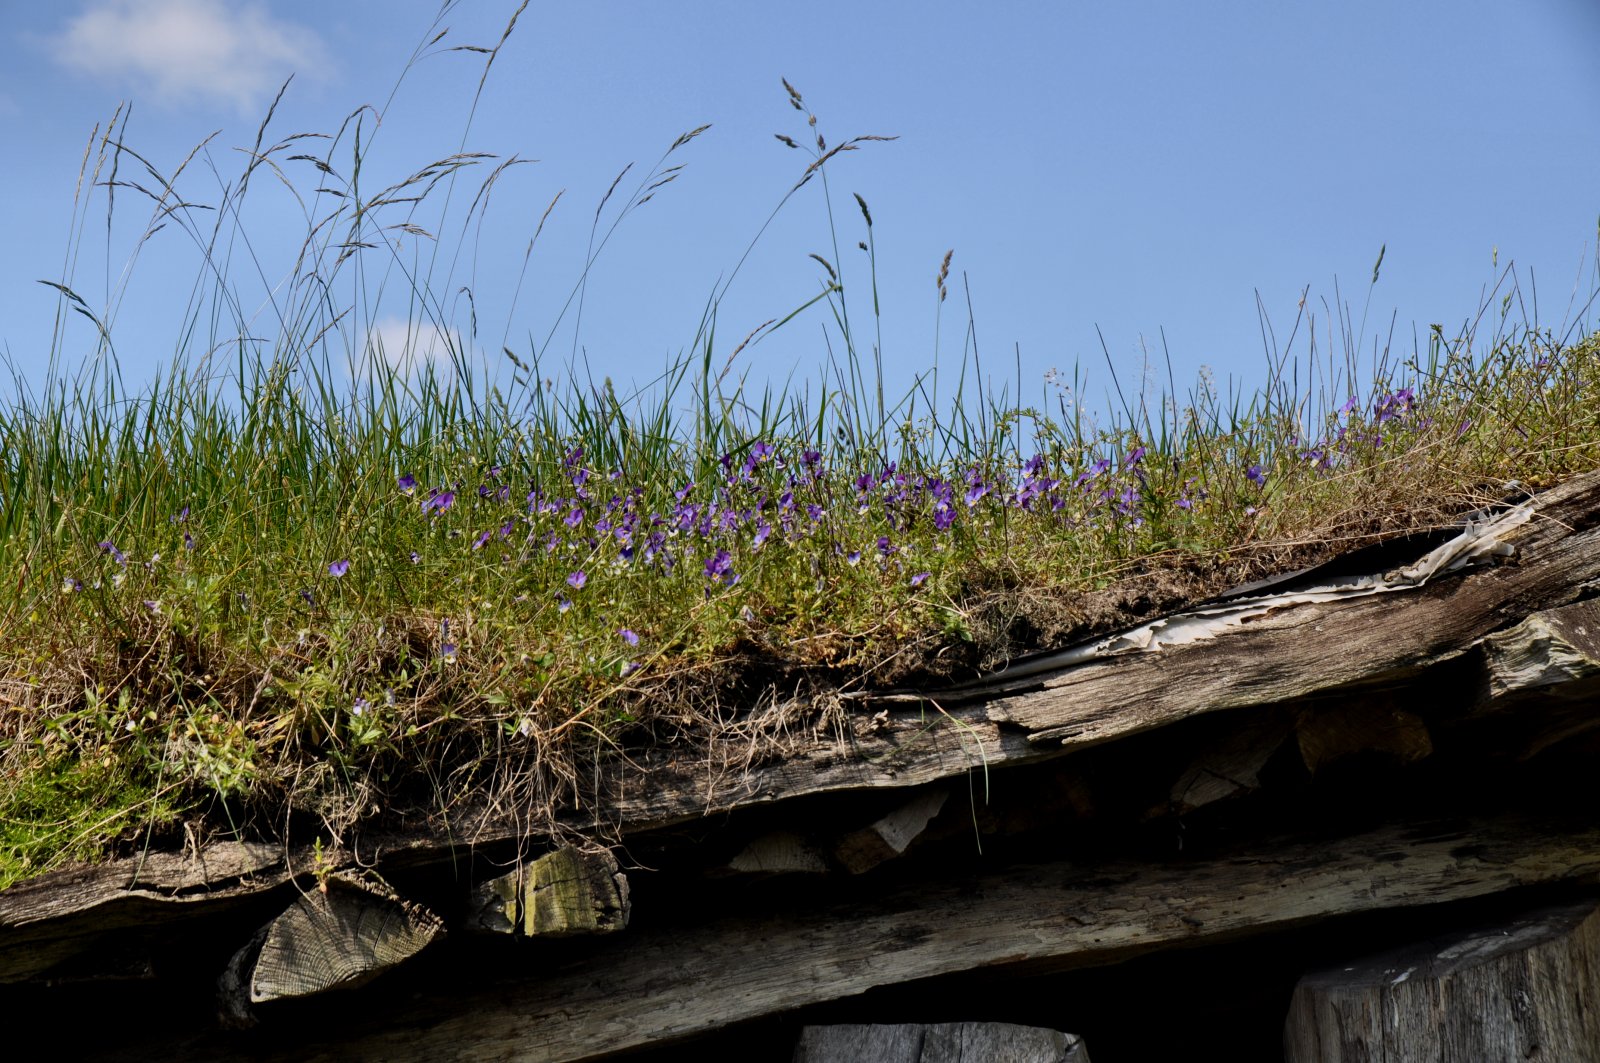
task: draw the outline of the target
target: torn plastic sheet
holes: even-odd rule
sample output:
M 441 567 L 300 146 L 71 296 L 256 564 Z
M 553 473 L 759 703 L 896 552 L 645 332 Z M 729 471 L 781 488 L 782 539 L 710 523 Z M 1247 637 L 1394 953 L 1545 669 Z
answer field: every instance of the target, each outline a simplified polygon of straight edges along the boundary
M 1462 532 L 1410 564 L 1384 573 L 1334 578 L 1322 583 L 1286 592 L 1238 598 L 1157 619 L 1120 632 L 1018 662 L 979 680 L 951 688 L 949 693 L 1001 683 L 1128 653 L 1153 651 L 1211 639 L 1225 631 L 1281 608 L 1420 588 L 1432 578 L 1513 554 L 1516 549 L 1500 537 L 1531 520 L 1533 508 L 1526 502 L 1491 516 L 1475 514 L 1467 518 Z

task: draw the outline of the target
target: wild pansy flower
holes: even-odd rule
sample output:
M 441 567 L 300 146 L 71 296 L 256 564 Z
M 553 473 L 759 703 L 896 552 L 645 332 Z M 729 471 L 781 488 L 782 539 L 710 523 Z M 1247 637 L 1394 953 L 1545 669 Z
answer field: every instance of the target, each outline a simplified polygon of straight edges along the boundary
M 328 564 L 327 569 L 329 576 L 336 578 L 342 578 L 347 574 L 351 563 L 349 559 L 342 559 Z
M 481 549 L 489 540 L 492 536 L 492 530 L 485 530 L 477 536 L 472 545 L 471 549 L 474 551 Z
M 1138 465 L 1147 453 L 1147 448 L 1142 445 L 1135 447 L 1128 455 L 1124 462 L 1124 469 L 1131 469 Z
M 186 550 L 193 550 L 195 546 L 195 542 L 193 536 L 189 531 L 185 530 L 183 537 L 184 546 Z
M 707 579 L 728 581 L 732 562 L 732 555 L 725 549 L 720 549 L 704 563 L 704 572 Z
M 862 556 L 861 550 L 850 551 L 846 556 L 846 560 L 849 565 L 854 566 L 858 564 Z
M 626 628 L 621 628 L 618 633 L 624 642 L 630 646 L 637 646 L 639 642 L 639 636 L 633 630 Z
M 111 555 L 117 564 L 125 566 L 127 562 L 126 555 L 121 552 L 110 540 L 98 542 L 98 547 L 102 553 L 107 553 Z
M 570 610 L 573 604 L 571 600 L 564 595 L 557 597 L 557 604 L 558 612 L 563 614 Z
M 190 512 L 190 507 L 186 505 L 176 514 L 169 516 L 169 523 L 175 524 L 182 523 L 187 520 Z
M 143 600 L 143 606 L 152 613 L 159 615 L 161 612 L 161 603 L 157 600 Z
M 914 588 L 920 586 L 930 577 L 931 573 L 923 571 L 913 575 L 910 580 L 910 586 Z
M 1266 476 L 1260 464 L 1252 464 L 1246 470 L 1246 477 L 1259 486 L 1264 486 L 1266 481 Z
M 412 564 L 418 564 L 422 558 L 417 551 L 413 550 L 409 554 L 409 559 Z
M 62 594 L 80 592 L 83 590 L 83 583 L 76 578 L 68 577 L 63 580 L 62 589 Z
M 587 579 L 586 573 L 582 570 L 578 570 L 569 574 L 566 579 L 567 584 L 577 590 L 582 590 L 586 583 Z
M 397 478 L 397 487 L 401 493 L 408 496 L 412 495 L 415 491 L 417 484 L 415 477 L 409 473 L 406 473 Z
M 424 515 L 435 513 L 441 514 L 450 509 L 454 502 L 455 496 L 453 491 L 444 489 L 434 489 L 429 498 L 422 503 L 422 511 Z
M 351 710 L 352 715 L 357 716 L 362 716 L 370 706 L 368 700 L 362 697 L 356 697 L 353 702 Z

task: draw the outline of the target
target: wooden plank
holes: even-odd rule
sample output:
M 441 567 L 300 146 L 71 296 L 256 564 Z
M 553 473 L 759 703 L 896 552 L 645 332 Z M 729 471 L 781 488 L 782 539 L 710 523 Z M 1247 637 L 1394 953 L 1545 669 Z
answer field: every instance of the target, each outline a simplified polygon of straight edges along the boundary
M 1565 1063 L 1600 1063 L 1600 907 L 1592 900 L 1546 908 L 1497 925 L 1482 926 L 1417 945 L 1307 974 L 1296 987 L 1285 1028 L 1285 1057 L 1288 1063 L 1354 1063 L 1377 1059 L 1392 1063 L 1432 1063 L 1439 1060 L 1559 1060 Z
M 29 980 L 96 947 L 105 934 L 130 928 L 158 931 L 164 925 L 189 919 L 202 909 L 214 913 L 251 901 L 260 894 L 283 887 L 292 877 L 281 846 L 220 841 L 197 851 L 157 852 L 95 866 L 70 869 L 25 881 L 0 892 L 0 983 Z
M 872 901 L 729 917 L 709 923 L 635 930 L 518 984 L 501 983 L 478 995 L 469 986 L 444 986 L 396 1014 L 351 1015 L 336 1034 L 296 1043 L 292 1059 L 507 1059 L 576 1060 L 692 1036 L 732 1023 L 862 993 L 873 987 L 979 968 L 1044 962 L 1059 967 L 1106 964 L 1169 945 L 1210 943 L 1342 914 L 1450 901 L 1600 873 L 1600 829 L 1563 830 L 1547 822 L 1511 818 L 1474 824 L 1394 827 L 1351 838 L 1306 841 L 1190 863 L 1032 866 L 974 878 L 923 881 Z

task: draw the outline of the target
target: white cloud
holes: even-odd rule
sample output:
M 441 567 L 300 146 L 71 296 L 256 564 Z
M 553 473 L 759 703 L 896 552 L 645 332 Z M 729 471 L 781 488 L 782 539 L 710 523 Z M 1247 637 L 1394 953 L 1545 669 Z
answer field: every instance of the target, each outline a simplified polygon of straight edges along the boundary
M 446 332 L 429 323 L 413 321 L 402 318 L 382 318 L 367 330 L 365 348 L 360 363 L 352 368 L 352 376 L 369 376 L 372 368 L 381 363 L 386 363 L 402 378 L 413 378 L 425 367 L 431 368 L 442 382 L 454 379 L 456 358 L 463 352 L 462 338 L 453 330 Z
M 212 101 L 229 105 L 248 117 L 262 109 L 288 73 L 319 79 L 331 66 L 322 40 L 310 29 L 272 17 L 261 4 L 230 0 L 93 0 L 47 43 L 58 63 L 77 71 L 131 85 L 136 91 L 152 93 L 163 102 L 178 104 Z

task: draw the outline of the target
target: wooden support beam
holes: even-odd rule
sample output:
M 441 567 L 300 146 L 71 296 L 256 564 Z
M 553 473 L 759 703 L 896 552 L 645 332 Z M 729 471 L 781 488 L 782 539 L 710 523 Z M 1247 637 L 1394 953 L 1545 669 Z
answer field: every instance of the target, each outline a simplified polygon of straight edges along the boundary
M 1390 1063 L 1433 1063 L 1440 1060 L 1559 1060 L 1565 1063 L 1600 1063 L 1600 905 L 1593 900 L 1546 908 L 1503 923 L 1483 926 L 1351 963 L 1342 963 L 1304 976 L 1294 992 L 1283 1037 L 1287 1063 L 1354 1063 L 1380 1059 Z

